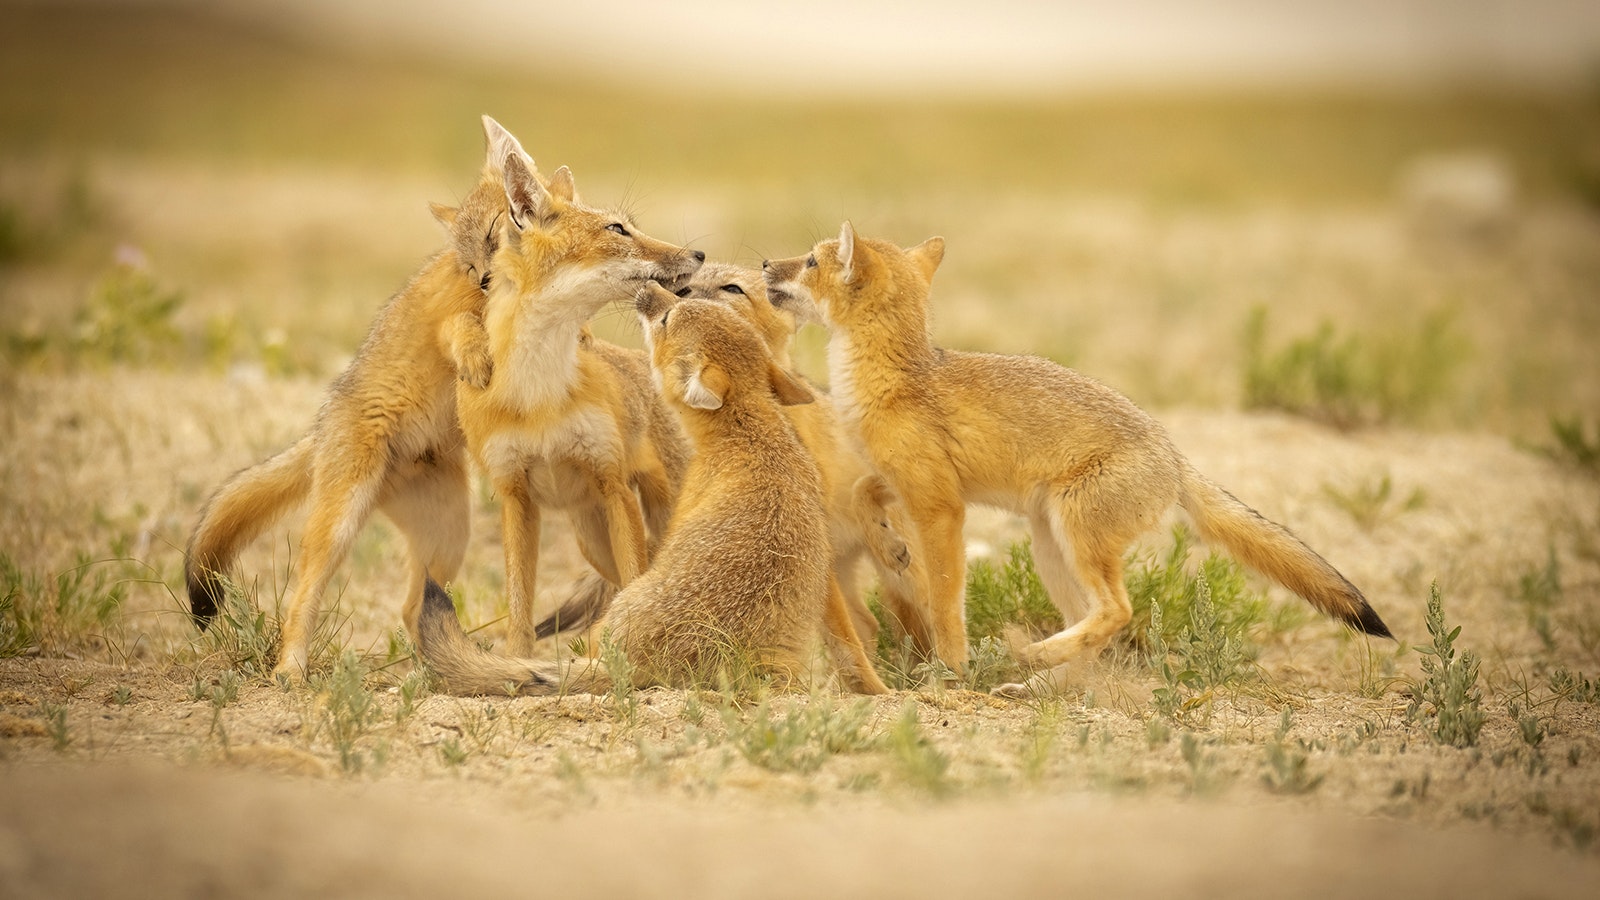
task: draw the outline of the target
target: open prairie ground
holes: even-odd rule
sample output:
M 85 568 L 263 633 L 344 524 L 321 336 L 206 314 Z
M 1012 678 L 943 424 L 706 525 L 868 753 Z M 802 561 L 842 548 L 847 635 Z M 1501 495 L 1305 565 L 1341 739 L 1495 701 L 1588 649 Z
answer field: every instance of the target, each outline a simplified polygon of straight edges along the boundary
M 0 42 L 0 759 L 0 896 L 485 894 L 537 890 L 639 895 L 953 894 L 1591 896 L 1600 878 L 1600 134 L 1596 95 L 1122 96 L 997 103 L 728 102 L 315 49 L 175 16 L 10 10 Z M 294 577 L 300 519 L 290 518 L 242 556 L 238 602 L 212 632 L 195 632 L 182 595 L 182 548 L 199 506 L 222 479 L 296 439 L 379 306 L 442 241 L 425 204 L 460 197 L 476 174 L 483 111 L 512 128 L 544 168 L 569 164 L 587 201 L 627 205 L 647 232 L 743 263 L 797 253 L 850 217 L 861 233 L 911 243 L 938 232 L 950 242 L 933 296 L 937 340 L 952 347 L 1044 354 L 1117 386 L 1162 420 L 1200 470 L 1303 538 L 1362 588 L 1399 640 L 1357 638 L 1189 540 L 1176 521 L 1129 554 L 1136 625 L 1064 695 L 1014 703 L 987 692 L 1013 675 L 1000 635 L 1053 624 L 1028 566 L 1021 521 L 979 508 L 968 519 L 970 672 L 946 679 L 879 641 L 888 697 L 844 695 L 825 675 L 797 694 L 750 685 L 548 698 L 459 698 L 433 693 L 398 629 L 405 545 L 376 519 L 337 578 L 309 685 L 273 683 L 277 609 Z M 472 545 L 454 588 L 465 624 L 495 643 L 505 609 L 496 497 L 475 479 Z M 543 602 L 562 596 L 583 565 L 564 520 L 547 517 L 539 572 Z M 637 344 L 632 314 L 618 306 L 596 322 L 605 337 Z M 821 380 L 825 335 L 807 330 L 797 358 Z

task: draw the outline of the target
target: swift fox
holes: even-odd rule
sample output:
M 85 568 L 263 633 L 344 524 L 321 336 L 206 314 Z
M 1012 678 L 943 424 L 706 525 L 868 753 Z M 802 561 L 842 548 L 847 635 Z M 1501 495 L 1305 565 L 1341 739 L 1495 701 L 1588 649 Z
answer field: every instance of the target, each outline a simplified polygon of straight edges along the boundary
M 435 204 L 432 209 L 452 239 L 378 314 L 356 358 L 332 384 L 309 432 L 287 450 L 228 479 L 204 505 L 186 550 L 186 583 L 192 613 L 202 629 L 217 612 L 222 596 L 221 574 L 229 570 L 241 549 L 299 503 L 309 499 L 310 509 L 301 540 L 300 572 L 284 618 L 277 672 L 291 676 L 303 675 L 324 589 L 374 509 L 382 510 L 406 536 L 410 554 L 410 584 L 402 615 L 414 640 L 426 573 L 451 578 L 463 560 L 470 525 L 466 464 L 455 408 L 455 383 L 488 384 L 492 368 L 487 335 L 480 320 L 505 203 L 500 167 L 509 154 L 525 157 L 515 138 L 487 115 L 483 120 L 488 149 L 481 178 L 457 210 Z
M 652 284 L 641 291 L 636 304 L 662 394 L 681 417 L 694 449 L 671 525 L 652 566 L 618 592 L 599 628 L 630 661 L 636 684 L 704 682 L 731 662 L 750 661 L 755 670 L 785 679 L 801 672 L 821 620 L 829 554 L 827 521 L 818 470 L 779 406 L 811 402 L 811 392 L 773 363 L 757 336 L 741 318 L 719 305 L 693 300 L 675 304 L 672 294 Z M 564 663 L 505 658 L 483 651 L 462 632 L 449 596 L 435 586 L 429 589 L 420 624 L 419 653 L 450 692 L 547 694 L 566 690 L 599 692 L 610 686 L 609 674 L 592 658 Z
M 487 474 L 502 502 L 501 517 L 510 617 L 508 646 L 514 655 L 527 655 L 537 638 L 532 617 L 542 507 L 567 510 L 583 556 L 609 584 L 620 587 L 639 577 L 669 520 L 688 453 L 676 420 L 658 399 L 645 355 L 594 339 L 588 333 L 588 320 L 608 302 L 633 296 L 648 280 L 675 280 L 694 273 L 705 254 L 655 240 L 639 231 L 623 214 L 589 207 L 578 201 L 571 172 L 563 165 L 547 181 L 514 153 L 504 161 L 503 193 L 507 207 L 483 316 L 496 376 L 485 386 L 463 381 L 457 388 L 457 409 L 468 448 Z
M 1022 663 L 1042 669 L 1027 685 L 1008 685 L 999 690 L 1013 696 L 1060 686 L 1065 662 L 1099 652 L 1132 617 L 1121 571 L 1126 547 L 1176 503 L 1193 519 L 1199 533 L 1327 613 L 1368 634 L 1389 637 L 1389 630 L 1355 587 L 1286 529 L 1266 519 L 1199 474 L 1176 449 L 1161 426 L 1121 394 L 1077 372 L 1036 357 L 967 353 L 933 347 L 927 334 L 929 284 L 945 250 L 937 236 L 907 250 L 884 241 L 858 238 L 847 221 L 836 239 L 822 241 L 806 256 L 763 263 L 769 295 L 777 305 L 815 311 L 830 329 L 829 371 L 840 413 L 909 509 L 920 541 L 915 551 L 929 565 L 936 647 L 941 658 L 954 669 L 966 661 L 962 603 L 965 565 L 962 535 L 965 503 L 980 502 L 1014 510 L 1028 517 L 1039 575 L 1070 627 L 1018 650 Z
M 860 691 L 881 693 L 881 682 L 871 670 L 862 642 L 874 639 L 878 625 L 855 587 L 861 556 L 866 555 L 878 573 L 884 609 L 922 652 L 931 653 L 931 634 L 920 585 L 925 579 L 920 565 L 915 565 L 902 535 L 911 533 L 910 524 L 890 490 L 840 428 L 828 395 L 817 391 L 816 403 L 786 407 L 784 411 L 818 464 L 828 505 L 834 565 L 827 610 L 828 629 L 849 669 L 854 668 Z M 788 349 L 798 326 L 794 315 L 770 305 L 759 269 L 708 262 L 676 295 L 724 304 L 747 319 L 763 339 L 776 364 L 795 378 Z

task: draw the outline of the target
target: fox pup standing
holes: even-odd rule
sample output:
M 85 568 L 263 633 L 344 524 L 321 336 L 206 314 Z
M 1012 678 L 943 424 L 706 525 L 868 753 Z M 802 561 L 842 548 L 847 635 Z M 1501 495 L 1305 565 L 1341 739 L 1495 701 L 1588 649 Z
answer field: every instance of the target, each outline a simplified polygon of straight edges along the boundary
M 481 179 L 457 210 L 435 205 L 434 214 L 450 230 L 451 246 L 431 260 L 379 313 L 357 356 L 330 388 L 308 434 L 285 451 L 230 478 L 204 505 L 186 551 L 186 580 L 192 613 L 203 629 L 222 603 L 221 574 L 228 570 L 242 548 L 307 497 L 311 506 L 302 536 L 299 577 L 284 617 L 277 673 L 302 676 L 323 593 L 372 511 L 380 508 L 407 537 L 411 577 L 402 617 L 414 640 L 426 573 L 448 579 L 461 566 L 468 537 L 469 513 L 465 455 L 455 409 L 455 382 L 489 383 L 492 365 L 480 316 L 490 279 L 490 260 L 495 251 L 497 221 L 504 212 L 501 166 L 508 154 L 525 157 L 513 136 L 486 115 L 483 120 L 489 150 Z
M 650 285 L 636 301 L 653 366 L 668 403 L 679 412 L 694 448 L 672 523 L 653 565 L 617 594 L 599 628 L 632 664 L 636 683 L 705 683 L 731 663 L 752 662 L 756 671 L 784 679 L 801 673 L 818 630 L 829 562 L 828 528 L 819 472 L 779 405 L 811 402 L 811 392 L 776 366 L 748 324 L 723 306 L 694 300 L 677 303 L 666 290 Z M 429 589 L 420 625 L 419 652 L 450 692 L 547 694 L 565 690 L 600 692 L 609 687 L 609 677 L 595 660 L 579 660 L 571 665 L 506 658 L 483 651 L 462 632 L 449 596 L 434 585 Z
M 551 506 L 568 511 L 582 554 L 607 582 L 620 588 L 644 571 L 651 553 L 646 523 L 657 541 L 671 514 L 687 453 L 677 423 L 656 397 L 645 355 L 593 339 L 586 330 L 591 317 L 610 301 L 632 297 L 649 279 L 674 280 L 695 272 L 705 255 L 650 238 L 619 213 L 589 207 L 578 201 L 571 172 L 563 165 L 546 182 L 515 153 L 505 159 L 503 190 L 508 208 L 484 314 L 496 376 L 487 386 L 461 383 L 457 397 L 461 426 L 469 448 L 489 476 L 502 503 L 502 532 L 510 613 L 509 648 L 516 655 L 531 653 L 536 633 L 532 614 L 538 558 L 541 508 Z
M 1368 634 L 1389 636 L 1388 629 L 1355 587 L 1286 529 L 1266 519 L 1196 472 L 1172 444 L 1162 427 L 1121 394 L 1076 372 L 1040 358 L 957 352 L 931 346 L 927 328 L 928 287 L 945 249 L 937 236 L 907 251 L 885 241 L 860 239 L 846 222 L 837 240 L 820 241 L 809 255 L 763 264 L 773 303 L 815 311 L 830 330 L 829 371 L 840 412 L 911 512 L 929 572 L 938 655 L 955 669 L 967 659 L 962 606 L 965 566 L 962 532 L 965 503 L 980 502 L 1014 510 L 1028 517 L 1039 576 L 1070 627 L 1018 651 L 1022 663 L 1043 669 L 1025 685 L 1008 685 L 997 690 L 1015 696 L 1061 686 L 1066 662 L 1099 652 L 1132 617 L 1122 575 L 1122 555 L 1134 538 L 1151 528 L 1173 504 L 1183 507 L 1204 539 L 1217 541 L 1243 561 L 1327 613 Z

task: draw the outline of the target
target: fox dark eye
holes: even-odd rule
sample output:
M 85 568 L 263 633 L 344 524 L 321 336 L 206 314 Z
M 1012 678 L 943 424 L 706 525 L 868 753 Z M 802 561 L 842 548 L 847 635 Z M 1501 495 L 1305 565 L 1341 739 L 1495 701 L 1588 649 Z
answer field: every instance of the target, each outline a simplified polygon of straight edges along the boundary
M 817 262 L 814 254 L 807 257 L 805 264 L 805 268 L 813 268 L 817 266 Z
M 745 295 L 745 291 L 737 284 L 730 283 L 722 286 L 720 290 L 733 294 L 742 296 Z
M 607 230 L 611 231 L 617 234 L 625 237 L 629 236 L 629 233 L 623 225 L 619 223 L 613 223 L 607 226 Z
M 666 327 L 668 319 L 670 315 L 670 309 L 665 312 L 661 318 L 660 323 L 661 327 Z
M 676 291 L 676 296 L 682 298 L 687 298 L 691 292 L 691 288 L 685 287 Z

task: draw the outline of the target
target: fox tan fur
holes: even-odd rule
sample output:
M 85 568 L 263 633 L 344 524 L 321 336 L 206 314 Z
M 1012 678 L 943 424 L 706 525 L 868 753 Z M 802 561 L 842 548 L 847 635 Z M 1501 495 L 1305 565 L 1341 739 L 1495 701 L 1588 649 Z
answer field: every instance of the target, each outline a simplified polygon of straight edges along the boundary
M 855 583 L 859 562 L 865 554 L 879 574 L 880 592 L 887 613 L 923 652 L 931 651 L 931 635 L 924 601 L 917 586 L 925 580 L 920 565 L 915 566 L 902 533 L 910 533 L 910 524 L 891 492 L 841 430 L 828 395 L 818 391 L 815 403 L 785 407 L 784 412 L 819 466 L 829 514 L 834 563 L 825 618 L 836 652 L 845 668 L 854 675 L 858 691 L 881 694 L 886 689 L 872 668 L 862 641 L 875 639 L 878 623 L 862 599 Z M 792 312 L 777 310 L 768 301 L 760 270 L 720 263 L 706 263 L 676 295 L 722 303 L 746 318 L 761 336 L 775 362 L 795 379 L 788 350 L 798 325 Z
M 694 449 L 674 518 L 651 568 L 618 592 L 600 627 L 606 639 L 627 656 L 638 685 L 706 683 L 734 660 L 782 681 L 804 671 L 821 622 L 830 555 L 827 513 L 818 469 L 779 405 L 811 402 L 811 392 L 773 363 L 764 345 L 744 320 L 721 305 L 694 300 L 680 302 L 659 286 L 648 286 L 637 301 L 654 369 L 668 404 L 679 412 Z M 610 678 L 595 659 L 581 659 L 569 664 L 500 657 L 478 648 L 462 631 L 448 596 L 434 587 L 423 612 L 419 651 L 450 693 L 544 693 L 606 690 Z
M 1061 687 L 1066 663 L 1099 652 L 1132 617 L 1123 580 L 1122 557 L 1129 544 L 1177 504 L 1192 518 L 1203 539 L 1216 541 L 1248 565 L 1302 596 L 1318 609 L 1372 635 L 1388 636 L 1388 629 L 1355 586 L 1286 529 L 1266 519 L 1199 474 L 1175 448 L 1162 426 L 1119 393 L 1075 371 L 1036 357 L 967 353 L 939 348 L 930 343 L 927 321 L 930 283 L 944 253 L 944 240 L 935 237 L 907 250 L 885 241 L 858 238 L 846 222 L 838 239 L 820 241 L 809 255 L 764 263 L 769 295 L 777 305 L 815 312 L 828 327 L 830 379 L 839 413 L 909 510 L 918 534 L 914 553 L 928 563 L 936 651 L 957 671 L 966 661 L 963 607 L 965 564 L 962 530 L 966 503 L 979 502 L 1016 511 L 1029 519 L 1038 573 L 1069 626 L 1060 633 L 1019 649 L 1020 661 L 1040 670 L 1028 683 L 998 689 L 1013 696 Z
M 456 381 L 487 385 L 493 371 L 481 315 L 496 245 L 497 223 L 505 209 L 500 160 L 520 149 L 513 137 L 490 118 L 483 117 L 489 148 L 481 179 L 458 209 L 434 205 L 434 214 L 448 230 L 452 240 L 378 314 L 356 358 L 332 384 L 309 432 L 287 450 L 228 479 L 203 506 L 186 551 L 186 580 L 192 613 L 202 628 L 216 614 L 224 596 L 221 576 L 231 568 L 240 551 L 291 509 L 309 500 L 296 586 L 284 615 L 277 672 L 292 676 L 303 675 L 325 588 L 373 510 L 382 510 L 405 535 L 410 552 L 409 588 L 402 612 L 406 627 L 415 639 L 426 574 L 451 578 L 463 560 L 470 525 L 464 446 L 456 415 Z
M 537 635 L 532 617 L 542 508 L 567 510 L 584 557 L 608 583 L 621 587 L 637 578 L 649 562 L 651 534 L 658 540 L 669 520 L 685 464 L 686 446 L 674 417 L 656 398 L 645 355 L 591 338 L 587 322 L 608 302 L 632 297 L 650 279 L 673 280 L 695 272 L 705 255 L 643 235 L 623 214 L 589 207 L 578 200 L 570 171 L 562 166 L 547 181 L 514 153 L 505 159 L 504 193 L 508 209 L 483 317 L 496 376 L 485 386 L 462 382 L 457 397 L 461 426 L 471 452 L 488 475 L 502 503 L 502 530 L 510 611 L 509 648 L 518 655 L 530 653 Z

